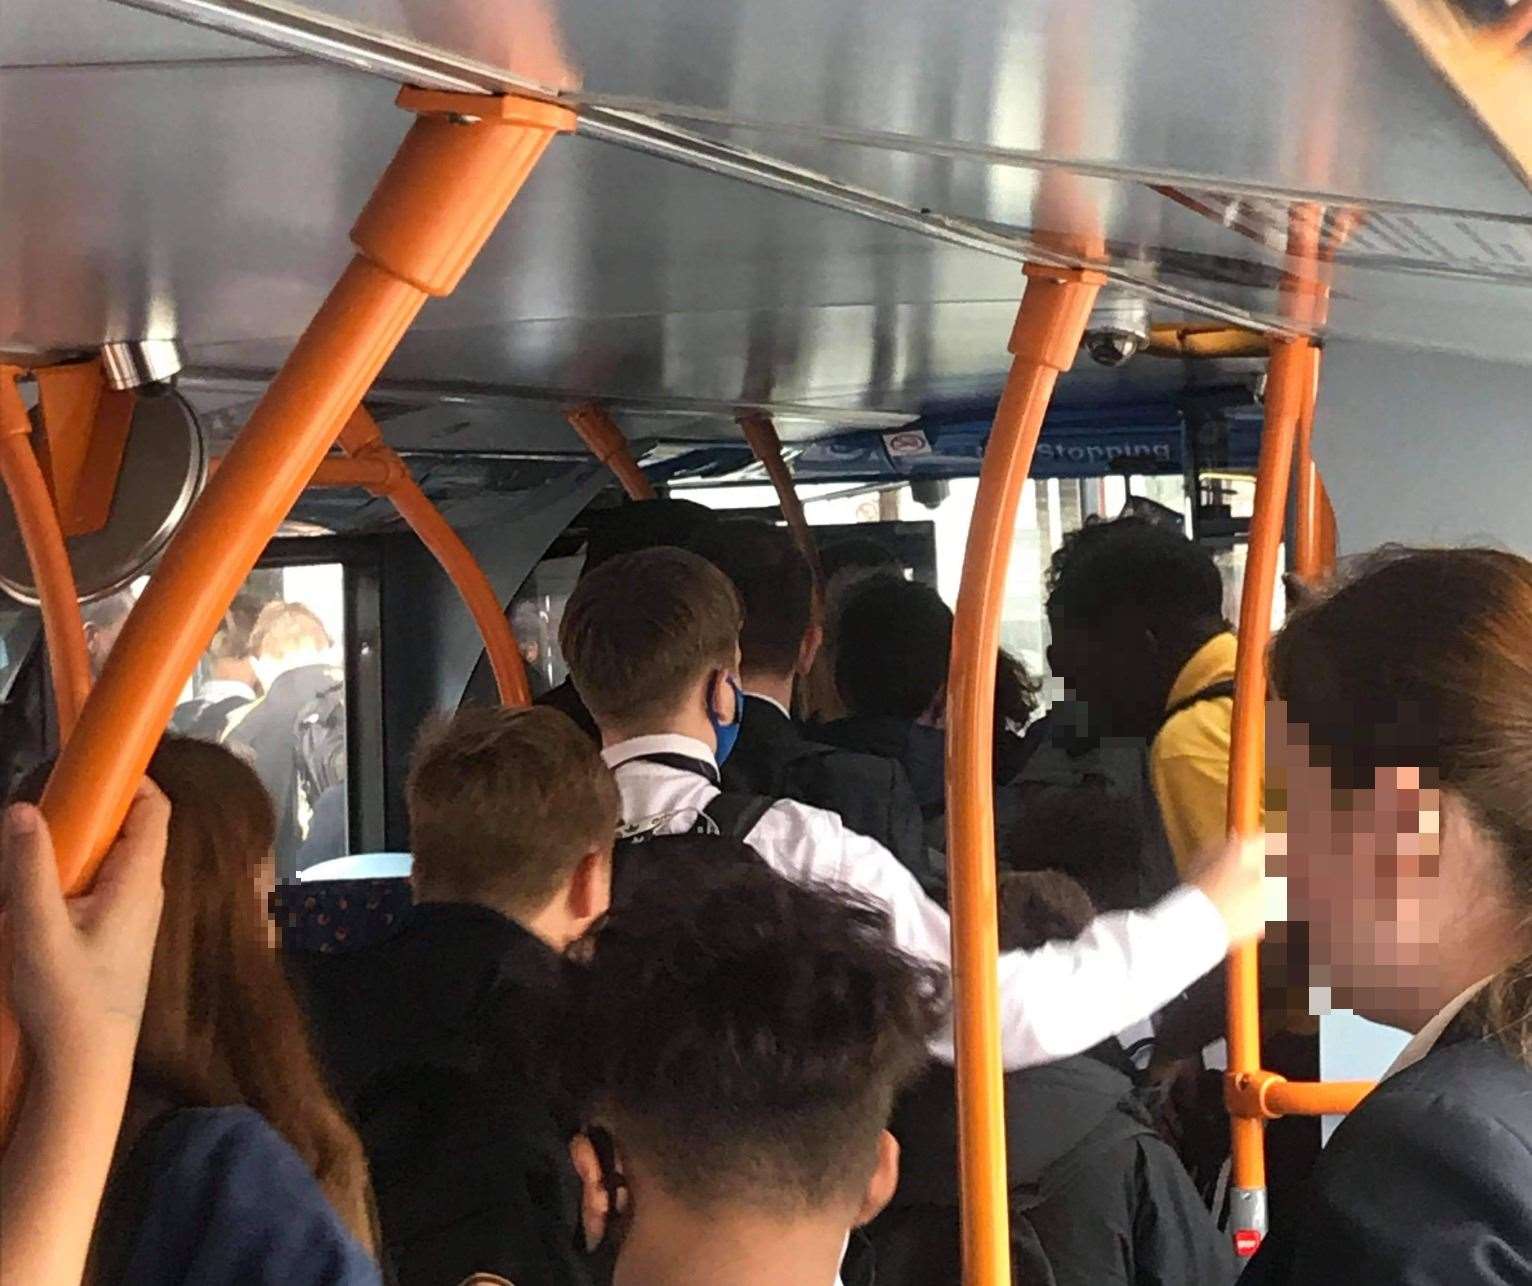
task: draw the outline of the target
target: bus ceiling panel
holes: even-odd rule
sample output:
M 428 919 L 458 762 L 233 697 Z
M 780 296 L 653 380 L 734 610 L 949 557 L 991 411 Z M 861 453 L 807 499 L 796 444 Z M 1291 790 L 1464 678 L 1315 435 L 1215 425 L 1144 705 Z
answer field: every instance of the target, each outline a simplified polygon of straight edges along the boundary
M 1370 341 L 1420 349 L 1438 350 L 1505 363 L 1532 365 L 1532 271 L 1515 283 L 1422 273 L 1374 272 L 1362 268 L 1338 271 L 1336 289 L 1331 303 L 1328 333 L 1331 337 Z
M 1025 6 L 1006 0 L 767 0 L 745 5 L 703 0 L 652 0 L 620 6 L 597 0 L 320 0 L 311 7 L 324 17 L 374 28 L 384 40 L 429 46 L 503 73 L 502 82 L 539 85 L 601 105 L 634 107 L 678 120 L 752 124 L 771 132 L 790 128 L 905 150 L 960 148 L 992 159 L 1081 161 L 1173 181 L 1229 180 L 1261 189 L 1517 213 L 1529 210 L 1526 192 L 1377 0 L 1290 0 L 1282 5 L 1208 4 L 1203 0 L 1048 0 Z M 149 0 L 182 13 L 222 9 L 251 12 L 278 7 L 258 0 Z
M 270 47 L 183 23 L 177 23 L 106 0 L 5 0 L 0 28 L 0 71 L 18 67 L 53 66 L 57 67 L 241 58 L 270 59 L 274 54 Z
M 707 440 L 740 434 L 726 408 L 770 409 L 781 417 L 783 436 L 792 441 L 839 427 L 894 427 L 935 399 L 997 393 L 1006 365 L 1005 340 L 1016 309 L 1013 301 L 845 304 L 768 310 L 723 310 L 514 322 L 498 329 L 416 329 L 404 339 L 386 371 L 381 394 L 386 401 L 400 387 L 448 399 L 478 387 L 499 387 L 543 400 L 577 401 L 579 392 L 619 406 L 711 408 L 711 414 L 676 419 L 669 436 Z M 274 369 L 286 346 L 280 340 L 218 345 L 210 355 L 227 364 L 207 375 L 218 381 L 240 372 L 255 377 Z M 502 414 L 507 436 L 516 435 L 518 415 L 489 407 L 486 419 Z M 205 355 L 194 345 L 187 347 L 194 381 Z M 624 423 L 631 437 L 638 427 Z
M 588 454 L 564 416 L 570 399 L 527 391 L 522 395 L 443 384 L 386 382 L 376 386 L 367 402 L 390 444 L 408 458 L 426 460 L 470 454 L 556 460 Z M 630 442 L 742 441 L 736 421 L 741 410 L 758 410 L 771 415 L 784 441 L 796 443 L 839 432 L 896 430 L 916 418 L 912 412 L 867 411 L 858 408 L 788 403 L 708 402 L 698 399 L 667 399 L 662 403 L 631 399 L 606 404 Z M 201 411 L 203 424 L 216 452 L 226 449 L 251 413 L 267 381 L 256 375 L 193 369 L 181 377 L 178 387 Z

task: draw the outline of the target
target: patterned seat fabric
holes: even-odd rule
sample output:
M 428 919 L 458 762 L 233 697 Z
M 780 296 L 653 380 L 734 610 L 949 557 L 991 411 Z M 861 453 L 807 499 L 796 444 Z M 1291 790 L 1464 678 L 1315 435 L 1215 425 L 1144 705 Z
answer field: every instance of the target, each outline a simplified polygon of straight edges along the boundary
M 410 883 L 407 878 L 326 881 L 282 884 L 272 895 L 270 909 L 283 951 L 338 953 L 372 945 L 392 935 L 407 917 L 412 904 Z

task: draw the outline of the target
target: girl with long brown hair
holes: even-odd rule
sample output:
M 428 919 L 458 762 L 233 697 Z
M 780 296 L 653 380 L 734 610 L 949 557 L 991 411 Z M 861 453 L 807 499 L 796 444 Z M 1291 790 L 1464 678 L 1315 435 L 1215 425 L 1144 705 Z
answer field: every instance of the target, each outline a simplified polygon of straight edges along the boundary
M 1414 1034 L 1385 1079 L 1338 1129 L 1316 1167 L 1305 1204 L 1290 1223 L 1278 1227 L 1242 1279 L 1243 1286 L 1532 1282 L 1532 562 L 1492 549 L 1381 550 L 1332 591 L 1297 611 L 1273 647 L 1272 676 L 1277 701 L 1269 721 L 1268 821 L 1288 884 L 1290 916 L 1308 923 L 1312 985 L 1328 988 L 1331 1002 Z
M 273 807 L 255 772 L 228 750 L 209 743 L 168 737 L 155 752 L 148 774 L 171 801 L 164 898 L 123 1135 L 97 1232 L 90 1277 L 100 1283 L 224 1282 L 362 1286 L 379 1280 L 369 1255 L 374 1243 L 369 1185 L 362 1147 L 324 1085 L 296 1002 L 271 941 L 265 907 L 274 832 Z

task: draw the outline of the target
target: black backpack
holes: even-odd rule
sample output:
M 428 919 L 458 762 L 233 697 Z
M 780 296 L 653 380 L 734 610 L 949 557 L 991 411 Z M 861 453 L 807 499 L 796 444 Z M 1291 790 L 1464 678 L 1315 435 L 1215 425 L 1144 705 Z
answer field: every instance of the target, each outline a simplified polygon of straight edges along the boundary
M 723 791 L 699 810 L 693 825 L 682 832 L 659 833 L 659 819 L 643 828 L 621 830 L 614 848 L 611 901 L 614 907 L 626 901 L 643 882 L 663 876 L 672 879 L 684 879 L 683 871 L 696 861 L 691 852 L 682 853 L 673 841 L 697 835 L 715 835 L 743 842 L 776 800 L 762 795 Z
M 345 781 L 347 774 L 345 691 L 343 679 L 322 690 L 299 709 L 296 722 L 295 754 L 298 783 L 311 810 L 325 791 Z

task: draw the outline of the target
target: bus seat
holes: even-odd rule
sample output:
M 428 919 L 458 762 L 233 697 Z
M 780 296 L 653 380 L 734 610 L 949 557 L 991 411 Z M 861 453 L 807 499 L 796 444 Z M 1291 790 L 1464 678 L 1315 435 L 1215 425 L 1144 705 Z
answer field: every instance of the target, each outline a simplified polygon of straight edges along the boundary
M 412 904 L 409 878 L 395 878 L 343 879 L 284 884 L 271 897 L 271 915 L 278 928 L 280 946 L 286 951 L 337 953 L 372 945 L 390 936 L 407 917 Z

